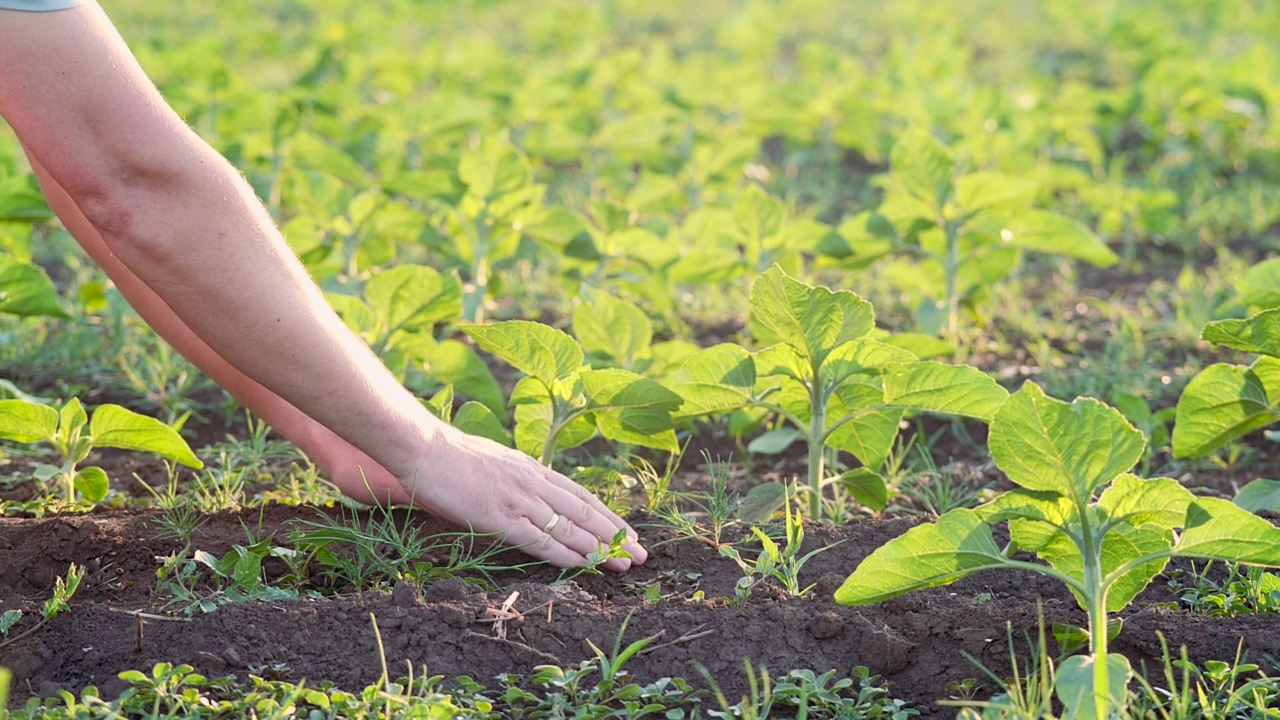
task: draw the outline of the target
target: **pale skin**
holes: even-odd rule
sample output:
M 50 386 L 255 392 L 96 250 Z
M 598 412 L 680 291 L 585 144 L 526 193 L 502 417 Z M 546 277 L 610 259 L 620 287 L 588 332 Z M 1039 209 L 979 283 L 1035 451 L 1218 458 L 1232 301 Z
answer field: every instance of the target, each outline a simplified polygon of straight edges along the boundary
M 290 250 L 242 175 L 190 130 L 163 100 L 99 6 L 91 4 L 43 14 L 0 10 L 0 112 L 20 138 L 51 207 L 66 227 L 146 321 L 172 345 L 251 410 L 299 446 L 342 491 L 361 501 L 416 505 L 453 524 L 485 533 L 496 533 L 534 557 L 562 567 L 585 564 L 587 555 L 625 529 L 633 561 L 613 559 L 604 567 L 622 572 L 647 557 L 630 526 L 577 484 L 519 452 L 461 432 L 435 418 L 340 321 Z

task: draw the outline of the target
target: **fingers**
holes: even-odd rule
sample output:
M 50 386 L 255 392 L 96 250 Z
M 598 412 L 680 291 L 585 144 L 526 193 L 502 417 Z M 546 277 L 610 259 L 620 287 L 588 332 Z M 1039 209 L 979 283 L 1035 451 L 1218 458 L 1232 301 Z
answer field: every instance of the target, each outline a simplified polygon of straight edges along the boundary
M 623 548 L 632 555 L 632 561 L 636 564 L 643 564 L 647 559 L 647 550 L 639 544 L 637 534 L 624 520 L 611 510 L 598 498 L 570 479 L 550 469 L 544 468 L 544 475 L 556 490 L 543 497 L 556 511 L 574 520 L 582 528 L 592 533 L 607 544 L 619 530 L 626 530 L 628 539 Z
M 587 565 L 588 561 L 585 555 L 571 549 L 552 535 L 544 532 L 527 519 L 524 518 L 513 523 L 506 536 L 506 542 L 522 550 L 532 556 L 558 567 L 566 568 Z M 559 527 L 572 524 L 562 519 L 553 532 L 562 535 L 567 535 L 569 531 L 562 531 Z
M 549 507 L 545 515 L 536 515 L 530 519 L 536 524 L 543 517 L 550 519 L 552 511 L 561 517 L 550 534 L 568 547 L 584 555 L 594 552 L 603 544 L 607 546 L 620 530 L 628 531 L 628 539 L 622 547 L 635 559 L 642 562 L 646 557 L 643 549 L 634 539 L 634 532 L 593 496 L 579 486 L 573 485 L 579 492 L 560 487 L 558 483 L 550 482 L 541 497 Z M 622 571 L 630 568 L 631 562 L 609 562 L 605 567 Z M 545 522 L 540 526 L 546 528 Z

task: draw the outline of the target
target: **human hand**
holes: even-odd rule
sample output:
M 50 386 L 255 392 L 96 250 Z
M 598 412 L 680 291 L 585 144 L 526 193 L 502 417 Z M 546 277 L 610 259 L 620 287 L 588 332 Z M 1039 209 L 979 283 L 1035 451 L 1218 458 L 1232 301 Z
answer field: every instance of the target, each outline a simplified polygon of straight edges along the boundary
M 608 544 L 619 530 L 625 530 L 628 538 L 623 547 L 633 559 L 610 559 L 603 566 L 619 573 L 647 560 L 647 551 L 638 543 L 635 531 L 600 500 L 564 475 L 544 466 L 527 455 L 484 438 L 470 435 L 451 427 L 443 426 L 436 446 L 430 449 L 417 477 L 402 480 L 403 487 L 417 505 L 453 524 L 467 526 L 481 533 L 502 533 L 506 543 L 560 568 L 587 565 L 587 555 Z
M 619 529 L 626 529 L 629 540 L 623 548 L 632 555 L 632 561 L 617 559 L 606 561 L 604 568 L 620 572 L 645 561 L 647 554 L 628 525 L 585 489 L 522 453 L 440 423 L 437 443 L 427 450 L 417 477 L 401 481 L 358 449 L 322 428 L 320 438 L 309 438 L 304 449 L 338 487 L 360 502 L 414 504 L 453 524 L 480 532 L 503 534 L 505 542 L 561 568 L 587 564 L 586 555 L 609 543 Z M 553 512 L 558 519 L 548 534 L 542 530 L 551 524 Z

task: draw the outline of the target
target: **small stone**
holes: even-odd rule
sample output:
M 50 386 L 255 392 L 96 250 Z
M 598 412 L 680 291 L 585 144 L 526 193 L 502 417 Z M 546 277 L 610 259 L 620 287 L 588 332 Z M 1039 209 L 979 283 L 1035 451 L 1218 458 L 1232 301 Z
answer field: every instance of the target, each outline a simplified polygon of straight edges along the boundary
M 228 668 L 227 661 L 223 658 L 217 655 L 207 652 L 202 651 L 197 653 L 197 659 L 209 673 L 224 673 Z
M 239 651 L 234 647 L 228 647 L 223 651 L 222 656 L 226 661 L 227 664 L 232 667 L 239 667 L 243 665 Z

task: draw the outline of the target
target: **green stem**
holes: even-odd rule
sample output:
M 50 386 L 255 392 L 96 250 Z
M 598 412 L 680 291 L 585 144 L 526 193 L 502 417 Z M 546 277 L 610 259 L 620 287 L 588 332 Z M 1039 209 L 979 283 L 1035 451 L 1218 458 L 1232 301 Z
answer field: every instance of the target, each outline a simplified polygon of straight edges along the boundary
M 953 223 L 943 223 L 946 236 L 947 248 L 944 266 L 945 274 L 945 289 L 948 318 L 948 340 L 958 346 L 958 325 L 959 327 L 957 281 L 959 261 L 959 253 L 958 232 Z
M 826 408 L 816 381 L 811 389 L 811 399 L 812 403 L 810 426 L 807 439 L 808 445 L 809 484 L 811 492 L 810 501 L 810 517 L 814 520 L 820 520 L 822 516 L 822 483 L 825 466 L 824 439 L 824 431 L 826 420 Z
M 1095 717 L 1102 719 L 1107 718 L 1110 704 L 1108 653 L 1108 633 L 1105 588 L 1097 588 L 1089 596 L 1089 612 L 1091 653 L 1094 658 Z M 1095 569 L 1094 575 L 1100 575 Z
M 1107 719 L 1110 700 L 1109 692 L 1108 641 L 1107 612 L 1106 606 L 1107 588 L 1103 577 L 1100 556 L 1101 537 L 1095 537 L 1093 531 L 1086 523 L 1081 536 L 1081 548 L 1083 559 L 1083 575 L 1088 616 L 1089 620 L 1090 649 L 1093 659 L 1095 717 L 1101 720 Z M 1081 517 L 1085 518 L 1084 508 L 1081 508 Z

